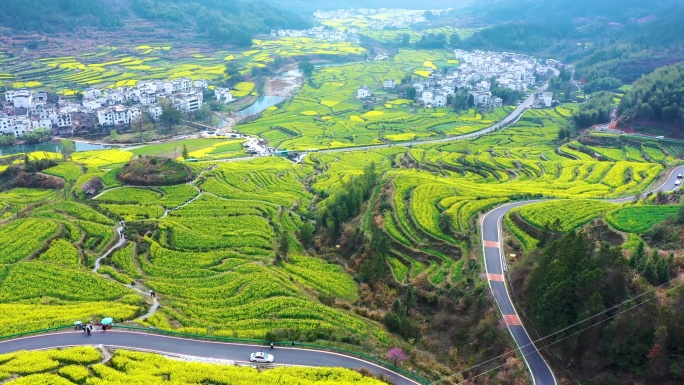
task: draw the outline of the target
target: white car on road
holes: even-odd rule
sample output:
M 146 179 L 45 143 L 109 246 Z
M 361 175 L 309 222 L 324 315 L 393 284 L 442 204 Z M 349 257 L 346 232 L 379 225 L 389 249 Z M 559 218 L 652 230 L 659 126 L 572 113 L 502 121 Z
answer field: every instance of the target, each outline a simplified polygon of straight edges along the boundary
M 273 355 L 262 352 L 255 352 L 257 353 L 252 353 L 250 356 L 250 362 L 265 363 L 273 363 L 274 361 L 274 357 Z

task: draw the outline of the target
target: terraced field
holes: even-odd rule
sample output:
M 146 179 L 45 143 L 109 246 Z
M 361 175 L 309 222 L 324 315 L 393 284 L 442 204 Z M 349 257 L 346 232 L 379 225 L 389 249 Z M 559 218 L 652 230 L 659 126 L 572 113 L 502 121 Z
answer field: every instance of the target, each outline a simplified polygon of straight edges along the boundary
M 419 139 L 444 137 L 473 132 L 489 126 L 505 117 L 513 109 L 509 107 L 498 108 L 484 116 L 472 110 L 463 114 L 457 114 L 448 108 L 425 109 L 417 107 L 411 100 L 402 99 L 398 94 L 382 90 L 382 81 L 390 79 L 398 80 L 421 69 L 428 62 L 440 69 L 457 66 L 449 63 L 451 57 L 444 52 L 406 50 L 398 53 L 393 59 L 322 68 L 316 72 L 308 84 L 303 87 L 293 99 L 279 108 L 264 113 L 264 117 L 248 124 L 235 127 L 241 132 L 260 136 L 268 140 L 272 146 L 287 149 L 334 148 L 408 141 Z M 356 99 L 356 90 L 364 85 L 370 88 L 377 101 L 364 106 L 364 102 Z
M 170 43 L 160 43 L 127 47 L 99 47 L 92 52 L 87 52 L 77 56 L 47 57 L 28 63 L 19 57 L 11 58 L 0 51 L 0 62 L 3 66 L 3 70 L 0 74 L 0 83 L 13 88 L 36 88 L 45 89 L 67 97 L 73 97 L 85 88 L 94 87 L 111 87 L 134 86 L 138 81 L 147 80 L 186 77 L 193 80 L 204 79 L 211 81 L 225 78 L 226 67 L 235 65 L 241 75 L 250 74 L 253 68 L 263 68 L 275 61 L 276 57 L 326 56 L 331 57 L 360 56 L 365 53 L 365 49 L 350 43 L 332 43 L 322 40 L 298 38 L 284 38 L 273 40 L 254 40 L 254 46 L 247 51 L 221 51 L 211 50 L 192 52 L 180 52 Z M 251 90 L 246 92 L 242 89 L 236 89 L 237 97 L 243 97 L 251 94 Z
M 152 385 L 168 383 L 170 377 L 175 382 L 186 384 L 229 383 L 237 385 L 245 385 L 257 383 L 275 383 L 282 381 L 304 385 L 329 384 L 354 385 L 381 385 L 386 383 L 349 369 L 333 368 L 289 368 L 285 367 L 264 371 L 253 368 L 195 362 L 185 362 L 154 354 L 122 350 L 117 350 L 111 353 L 111 360 L 105 358 L 100 350 L 94 347 L 71 347 L 71 348 L 29 352 L 25 351 L 0 355 L 0 369 L 6 378 L 12 377 L 11 383 L 20 385 L 37 384 L 58 384 L 63 385 L 87 383 L 92 384 L 147 384 Z

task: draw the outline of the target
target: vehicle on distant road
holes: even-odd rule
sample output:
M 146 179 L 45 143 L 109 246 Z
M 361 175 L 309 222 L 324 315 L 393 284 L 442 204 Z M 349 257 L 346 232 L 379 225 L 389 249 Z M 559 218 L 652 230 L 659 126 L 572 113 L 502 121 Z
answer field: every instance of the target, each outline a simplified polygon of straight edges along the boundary
M 250 362 L 265 363 L 273 363 L 274 361 L 274 357 L 273 355 L 262 352 L 255 352 L 257 353 L 252 353 L 250 356 Z
M 684 174 L 681 174 L 681 173 L 677 175 L 677 178 L 680 179 L 684 178 Z
M 681 184 L 681 180 L 677 180 L 676 182 L 675 180 L 675 186 L 680 186 Z

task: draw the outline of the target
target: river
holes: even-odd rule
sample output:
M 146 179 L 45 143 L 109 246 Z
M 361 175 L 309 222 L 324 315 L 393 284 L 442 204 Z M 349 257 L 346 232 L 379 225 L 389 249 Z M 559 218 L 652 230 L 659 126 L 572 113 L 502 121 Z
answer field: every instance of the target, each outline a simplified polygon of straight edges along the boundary
M 112 147 L 99 144 L 95 144 L 83 142 L 76 142 L 68 140 L 53 140 L 34 144 L 21 144 L 9 146 L 4 146 L 0 147 L 0 156 L 10 155 L 20 153 L 36 152 L 38 151 L 55 152 L 59 153 L 68 148 L 72 152 L 107 149 Z
M 268 108 L 276 105 L 284 101 L 286 98 L 282 96 L 272 95 L 263 95 L 258 98 L 257 102 L 246 108 L 237 112 L 237 116 L 240 118 L 246 117 L 258 114 L 262 112 Z

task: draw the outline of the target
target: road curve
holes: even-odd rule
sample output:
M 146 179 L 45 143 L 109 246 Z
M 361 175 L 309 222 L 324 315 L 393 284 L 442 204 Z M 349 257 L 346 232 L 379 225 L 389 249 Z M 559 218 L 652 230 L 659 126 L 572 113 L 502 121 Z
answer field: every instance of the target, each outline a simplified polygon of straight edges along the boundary
M 103 345 L 108 347 L 150 351 L 162 354 L 179 354 L 207 358 L 220 359 L 243 362 L 248 362 L 250 353 L 264 349 L 275 356 L 275 364 L 306 366 L 333 367 L 341 367 L 355 369 L 367 368 L 377 374 L 386 376 L 397 385 L 417 385 L 418 383 L 388 369 L 364 360 L 340 354 L 323 351 L 285 347 L 276 347 L 272 352 L 263 346 L 215 342 L 186 339 L 139 332 L 125 331 L 119 331 L 115 329 L 104 332 L 95 330 L 90 337 L 80 331 L 73 331 L 33 336 L 0 342 L 0 353 L 6 353 L 21 350 L 37 350 L 71 346 L 80 346 Z
M 507 204 L 497 207 L 486 214 L 480 222 L 485 266 L 488 282 L 508 329 L 522 353 L 535 385 L 557 385 L 556 379 L 550 367 L 540 354 L 523 325 L 515 308 L 506 284 L 506 265 L 502 247 L 501 223 L 504 216 L 510 211 L 515 208 L 534 203 L 540 201 L 527 201 Z M 677 174 L 684 174 L 684 166 L 680 166 L 671 171 L 666 180 L 659 186 L 651 191 L 655 193 L 661 191 L 666 192 L 682 187 L 675 185 Z M 623 203 L 633 201 L 633 197 L 608 200 L 612 203 Z

